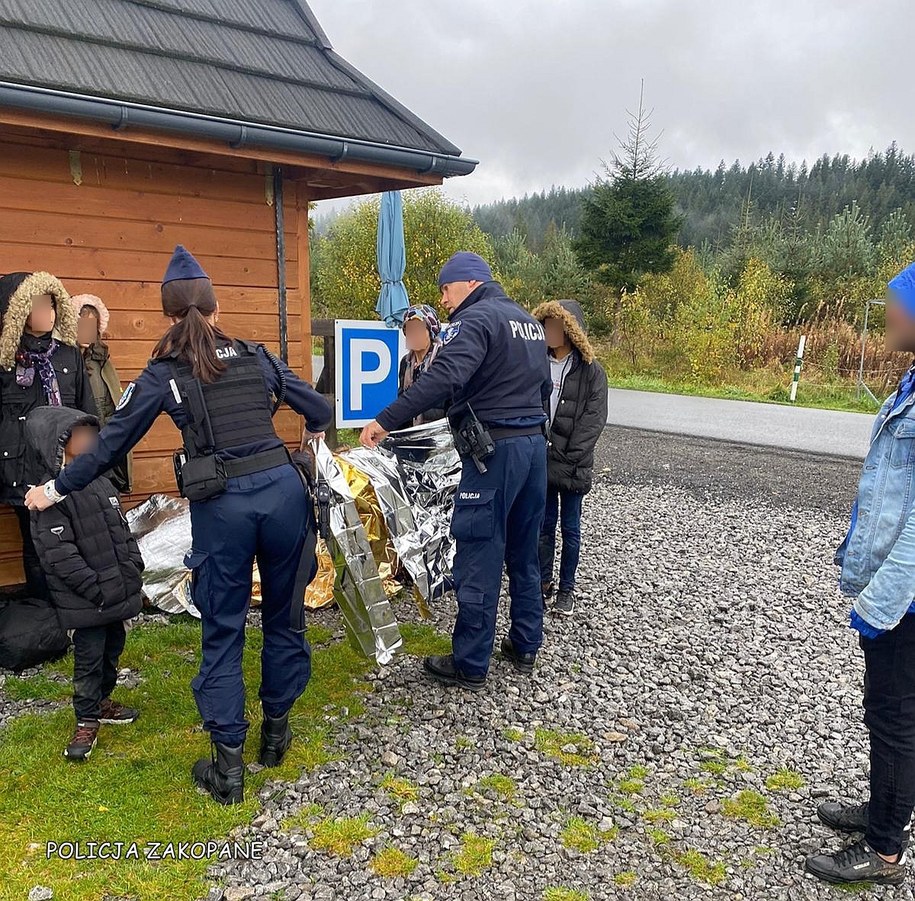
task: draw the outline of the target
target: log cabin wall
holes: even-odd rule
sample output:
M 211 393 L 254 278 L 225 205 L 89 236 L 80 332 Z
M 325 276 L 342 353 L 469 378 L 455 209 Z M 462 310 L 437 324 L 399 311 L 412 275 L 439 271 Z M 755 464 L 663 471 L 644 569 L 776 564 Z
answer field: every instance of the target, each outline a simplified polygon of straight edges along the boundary
M 220 325 L 231 335 L 264 342 L 278 353 L 279 339 L 275 221 L 269 169 L 263 163 L 229 157 L 208 158 L 152 146 L 106 144 L 99 152 L 72 151 L 59 139 L 4 130 L 0 130 L 0 272 L 47 270 L 60 278 L 70 294 L 93 293 L 101 297 L 112 313 L 107 339 L 123 385 L 140 373 L 166 326 L 159 302 L 159 284 L 175 245 L 184 244 L 199 260 L 214 282 L 220 303 Z M 285 187 L 286 275 L 288 291 L 289 365 L 310 378 L 310 352 L 303 356 L 303 346 L 309 342 L 307 203 L 301 188 L 288 181 Z M 181 438 L 167 417 L 161 417 L 134 452 L 134 493 L 127 501 L 132 505 L 157 492 L 175 492 L 171 455 Z M 0 507 L 0 586 L 22 581 L 20 539 L 10 509 Z M 298 441 L 300 419 L 285 407 L 276 418 L 281 435 L 292 444 Z M 300 274 L 299 255 L 306 261 Z

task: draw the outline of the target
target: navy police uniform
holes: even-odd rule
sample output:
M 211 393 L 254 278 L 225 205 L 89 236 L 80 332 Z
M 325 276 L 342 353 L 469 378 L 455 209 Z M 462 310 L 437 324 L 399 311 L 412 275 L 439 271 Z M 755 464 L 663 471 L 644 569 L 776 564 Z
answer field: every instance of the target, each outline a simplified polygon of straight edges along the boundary
M 202 388 L 212 428 L 212 445 L 228 476 L 226 492 L 191 504 L 193 547 L 185 562 L 193 572 L 193 596 L 202 618 L 202 663 L 192 686 L 201 717 L 214 742 L 235 746 L 244 742 L 248 726 L 241 666 L 246 614 L 251 594 L 253 562 L 257 560 L 262 583 L 263 642 L 260 696 L 267 717 L 283 717 L 304 689 L 310 676 L 310 650 L 303 635 L 290 629 L 291 605 L 303 601 L 293 596 L 295 578 L 313 515 L 302 481 L 272 423 L 272 394 L 278 396 L 285 381 L 285 402 L 306 419 L 308 431 L 321 432 L 331 420 L 331 409 L 325 400 L 262 347 L 246 342 L 218 339 L 217 354 L 227 365 L 217 381 Z M 185 387 L 191 373 L 167 356 L 153 360 L 124 393 L 113 417 L 99 435 L 97 449 L 74 460 L 56 479 L 56 491 L 65 494 L 82 489 L 141 440 L 161 412 L 168 414 L 187 440 L 194 424 Z
M 378 423 L 387 431 L 433 407 L 447 406 L 449 420 L 456 426 L 471 412 L 491 431 L 496 454 L 484 462 L 488 472 L 480 474 L 473 462 L 465 459 L 450 528 L 457 543 L 453 574 L 458 601 L 458 613 L 452 641 L 455 668 L 466 676 L 483 677 L 488 671 L 493 645 L 503 566 L 508 570 L 511 628 L 508 636 L 517 654 L 536 654 L 542 643 L 543 609 L 538 558 L 538 538 L 546 502 L 546 446 L 543 431 L 545 401 L 552 389 L 543 327 L 505 294 L 498 282 L 489 281 L 476 288 L 455 312 L 441 337 L 443 346 L 433 365 L 415 384 L 378 416 Z

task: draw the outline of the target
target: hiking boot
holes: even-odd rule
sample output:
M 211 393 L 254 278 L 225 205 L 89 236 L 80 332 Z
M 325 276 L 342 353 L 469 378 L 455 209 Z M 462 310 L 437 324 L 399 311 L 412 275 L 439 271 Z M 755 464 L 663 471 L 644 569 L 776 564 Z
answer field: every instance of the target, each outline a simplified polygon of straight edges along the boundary
M 244 768 L 243 757 L 243 744 L 232 746 L 213 741 L 211 747 L 211 760 L 199 759 L 192 768 L 192 777 L 197 786 L 207 791 L 215 801 L 225 805 L 240 803 L 243 799 Z
M 806 870 L 823 881 L 833 884 L 867 883 L 897 885 L 906 880 L 905 853 L 900 855 L 898 862 L 894 863 L 887 862 L 868 846 L 864 840 L 859 840 L 841 851 L 831 854 L 822 854 L 808 857 L 805 866 Z
M 86 760 L 90 755 L 96 744 L 100 723 L 96 720 L 79 720 L 76 724 L 74 733 L 69 743 L 63 752 L 63 756 L 71 760 L 78 761 Z
M 515 649 L 510 639 L 506 636 L 502 641 L 500 647 L 501 653 L 514 667 L 519 672 L 526 675 L 531 675 L 533 671 L 536 657 L 536 653 L 519 654 Z
M 455 667 L 453 655 L 433 656 L 424 658 L 423 665 L 424 670 L 432 679 L 446 685 L 458 686 L 474 692 L 481 691 L 485 686 L 487 676 L 471 676 L 463 673 Z
M 280 764 L 292 741 L 292 734 L 288 713 L 280 717 L 275 718 L 264 714 L 261 730 L 261 739 L 259 759 L 259 763 L 265 767 L 274 767 Z
M 817 807 L 817 815 L 821 823 L 836 831 L 845 833 L 866 832 L 868 821 L 868 804 L 845 804 L 834 802 L 824 802 Z
M 133 723 L 138 717 L 139 713 L 138 709 L 126 707 L 118 702 L 106 697 L 101 703 L 100 708 L 99 722 L 107 724 L 120 724 Z
M 555 602 L 552 608 L 553 613 L 569 616 L 573 614 L 575 606 L 575 597 L 573 591 L 565 591 L 560 588 Z

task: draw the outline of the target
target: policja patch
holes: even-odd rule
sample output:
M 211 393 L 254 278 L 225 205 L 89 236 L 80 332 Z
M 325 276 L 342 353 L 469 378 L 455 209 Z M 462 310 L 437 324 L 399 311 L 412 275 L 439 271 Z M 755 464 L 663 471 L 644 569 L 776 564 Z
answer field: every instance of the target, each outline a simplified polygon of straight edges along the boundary
M 441 333 L 441 341 L 443 346 L 448 344 L 459 334 L 462 322 L 458 321 L 447 326 Z
M 136 387 L 134 382 L 130 382 L 125 389 L 115 409 L 116 412 L 121 410 L 128 405 L 132 397 Z

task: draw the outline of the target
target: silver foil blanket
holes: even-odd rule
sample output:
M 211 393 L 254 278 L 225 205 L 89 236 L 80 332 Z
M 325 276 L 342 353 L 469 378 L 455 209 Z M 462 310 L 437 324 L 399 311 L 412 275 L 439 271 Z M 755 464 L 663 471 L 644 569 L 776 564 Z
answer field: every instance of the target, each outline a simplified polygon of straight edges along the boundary
M 421 612 L 426 615 L 427 605 L 438 599 L 449 587 L 455 547 L 450 531 L 454 494 L 460 478 L 461 464 L 446 420 L 392 433 L 377 449 L 359 448 L 341 453 L 342 457 L 368 476 L 384 515 L 387 530 L 401 563 L 413 580 L 418 592 Z
M 145 502 L 129 511 L 126 515 L 129 527 L 136 538 L 144 561 L 143 590 L 150 603 L 166 613 L 178 613 L 187 612 L 199 618 L 199 612 L 193 603 L 190 588 L 190 573 L 184 565 L 184 559 L 192 543 L 189 503 L 182 499 L 175 499 L 165 495 L 153 495 Z
M 327 543 L 337 571 L 335 595 L 352 641 L 357 648 L 383 665 L 391 662 L 396 651 L 403 643 L 392 607 L 385 593 L 372 550 L 348 483 L 336 459 L 323 441 L 312 444 L 315 453 L 317 477 L 327 481 L 331 491 L 330 524 L 331 537 Z

